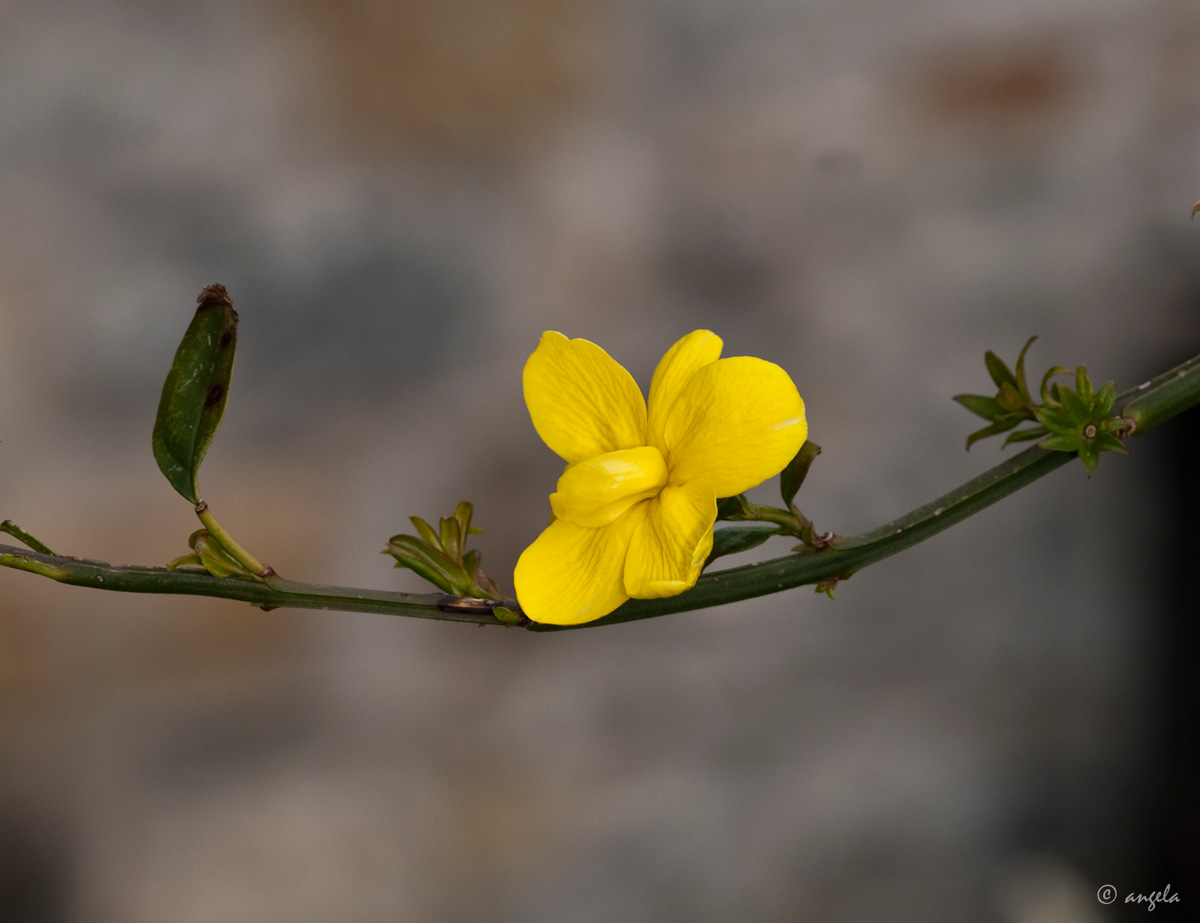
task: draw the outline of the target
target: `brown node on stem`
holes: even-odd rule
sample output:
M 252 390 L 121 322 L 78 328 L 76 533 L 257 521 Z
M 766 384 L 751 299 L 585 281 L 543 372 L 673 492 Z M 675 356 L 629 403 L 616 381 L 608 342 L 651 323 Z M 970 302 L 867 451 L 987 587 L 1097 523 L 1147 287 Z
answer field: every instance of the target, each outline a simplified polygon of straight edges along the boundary
M 204 287 L 197 297 L 197 302 L 201 311 L 215 305 L 228 306 L 232 312 L 235 319 L 237 318 L 237 312 L 233 308 L 231 299 L 225 286 L 219 283 L 215 283 Z

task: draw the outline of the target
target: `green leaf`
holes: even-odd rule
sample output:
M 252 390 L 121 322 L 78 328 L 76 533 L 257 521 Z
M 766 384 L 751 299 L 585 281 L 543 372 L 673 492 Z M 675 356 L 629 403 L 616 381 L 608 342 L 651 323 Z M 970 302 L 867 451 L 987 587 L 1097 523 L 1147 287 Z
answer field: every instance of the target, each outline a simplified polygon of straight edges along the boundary
M 30 534 L 9 520 L 4 520 L 0 525 L 0 532 L 12 535 L 36 552 L 51 556 L 56 556 L 54 551 Z
M 236 576 L 254 578 L 255 576 L 227 553 L 206 528 L 193 532 L 189 537 L 189 543 L 200 563 L 213 577 L 221 578 Z
M 466 576 L 457 562 L 452 560 L 440 551 L 430 547 L 414 537 L 406 535 L 397 535 L 389 539 L 386 551 L 397 559 L 398 565 L 409 568 L 444 591 L 453 595 L 465 596 L 470 595 L 472 583 Z
M 790 507 L 795 496 L 805 479 L 812 462 L 821 451 L 821 447 L 809 439 L 800 448 L 796 455 L 781 472 L 780 479 L 780 489 L 784 505 Z
M 747 499 L 743 493 L 736 496 L 718 499 L 717 504 L 717 520 L 731 520 L 737 517 L 745 517 L 749 512 Z
M 477 570 L 476 575 L 476 584 L 478 589 L 482 591 L 481 595 L 485 598 L 494 599 L 502 599 L 504 595 L 502 591 L 496 583 L 481 570 Z M 471 595 L 478 595 L 474 593 Z
M 1044 449 L 1071 452 L 1079 451 L 1083 443 L 1082 438 L 1077 434 L 1054 433 L 1040 442 L 1039 446 Z
M 435 530 L 425 521 L 421 518 L 416 516 L 409 516 L 410 520 L 413 524 L 422 540 L 427 544 L 436 549 L 441 550 L 442 547 L 440 538 Z
M 181 556 L 168 563 L 165 568 L 170 572 L 181 566 L 186 565 L 190 565 L 204 567 L 203 561 L 199 555 L 193 553 Z
M 1039 439 L 1049 434 L 1049 430 L 1041 426 L 1014 432 L 1008 436 L 1003 444 L 1005 446 L 1011 444 Z
M 1085 466 L 1089 478 L 1092 475 L 1098 463 L 1100 452 L 1096 446 L 1085 441 L 1078 449 L 1078 454 Z
M 1128 450 L 1120 439 L 1110 433 L 1100 431 L 1093 441 L 1099 452 L 1115 452 L 1121 454 L 1129 454 Z
M 1052 432 L 1066 434 L 1078 434 L 1083 423 L 1062 410 L 1055 410 L 1043 408 L 1039 408 L 1036 412 L 1037 419 L 1043 426 Z
M 1014 416 L 1001 419 L 994 423 L 969 435 L 966 446 L 967 450 L 978 440 L 1002 433 L 1012 429 L 1022 422 L 1022 418 L 1018 416 Z
M 1006 382 L 1000 387 L 996 400 L 997 405 L 1005 412 L 1018 412 L 1024 410 L 1025 404 L 1017 388 Z
M 1016 365 L 1015 375 L 1017 382 L 1017 388 L 1022 400 L 1026 403 L 1032 403 L 1031 396 L 1027 385 L 1025 369 L 1025 357 L 1027 352 L 1030 347 L 1036 340 L 1038 336 L 1031 336 L 1020 352 Z
M 178 349 L 163 387 L 152 438 L 153 452 L 160 469 L 177 492 L 194 504 L 199 504 L 198 470 L 223 416 L 227 400 L 236 349 L 237 314 L 223 285 L 209 285 L 198 296 L 199 305 Z
M 1078 425 L 1085 425 L 1091 416 L 1090 393 L 1085 399 L 1084 395 L 1068 388 L 1062 388 L 1061 393 L 1062 410 Z
M 1042 380 L 1040 391 L 1043 403 L 1048 403 L 1055 404 L 1059 403 L 1058 390 L 1057 383 L 1052 391 L 1050 387 L 1050 379 L 1057 375 L 1070 374 L 1070 370 L 1062 366 L 1055 365 L 1048 369 Z
M 1089 407 L 1091 406 L 1093 397 L 1093 390 L 1092 385 L 1088 376 L 1086 366 L 1080 365 L 1076 371 L 1076 390 L 1083 403 Z
M 952 399 L 976 415 L 993 422 L 1005 415 L 1006 411 L 997 403 L 996 399 L 981 395 L 961 394 L 955 395 Z
M 755 548 L 779 532 L 774 526 L 739 526 L 721 528 L 714 531 L 713 546 L 705 562 L 705 567 L 717 558 Z
M 442 548 L 448 557 L 457 562 L 462 560 L 463 547 L 462 543 L 463 537 L 458 519 L 452 517 L 440 519 L 440 535 Z
M 1007 383 L 1016 388 L 1018 383 L 1013 373 L 1003 361 L 993 352 L 989 350 L 985 354 L 985 363 L 989 374 L 998 389 Z
M 473 513 L 473 505 L 467 501 L 463 501 L 458 504 L 453 515 L 459 525 L 459 532 L 464 549 L 465 547 L 467 538 L 470 534 L 483 532 L 478 529 L 472 529 L 470 525 Z

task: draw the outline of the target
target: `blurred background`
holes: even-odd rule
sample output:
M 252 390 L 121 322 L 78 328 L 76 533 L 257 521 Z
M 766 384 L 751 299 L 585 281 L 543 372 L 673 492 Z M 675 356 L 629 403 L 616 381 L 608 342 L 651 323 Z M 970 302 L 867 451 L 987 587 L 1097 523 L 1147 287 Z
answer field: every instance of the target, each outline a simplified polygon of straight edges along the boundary
M 981 355 L 990 347 L 1010 361 L 1031 334 L 1030 372 L 1087 362 L 1095 380 L 1129 387 L 1200 351 L 1200 229 L 1186 220 L 1200 189 L 1200 9 L 1188 0 L 985 2 L 934 0 L 520 0 L 205 2 L 6 0 L 0 17 L 0 511 L 61 552 L 125 563 L 163 563 L 185 552 L 195 516 L 155 469 L 149 438 L 162 380 L 203 285 L 226 283 L 241 314 L 240 354 L 227 416 L 202 473 L 203 496 L 241 543 L 291 579 L 424 591 L 379 552 L 411 515 L 446 516 L 461 498 L 474 501 L 485 569 L 508 588 L 517 555 L 543 528 L 560 463 L 536 437 L 521 400 L 520 369 L 545 328 L 598 341 L 646 386 L 657 359 L 678 336 L 703 326 L 724 336 L 727 355 L 760 355 L 789 369 L 807 403 L 812 438 L 825 447 L 798 500 L 819 528 L 851 534 L 904 513 L 1004 459 L 994 439 L 963 452 L 965 435 L 980 424 L 949 397 L 989 389 Z M 1199 914 L 1198 719 L 1196 412 L 1104 460 L 1091 481 L 1073 464 L 949 532 L 843 582 L 832 602 L 810 589 L 624 626 L 549 635 L 357 614 L 258 609 L 225 600 L 107 595 L 0 570 L 0 918 L 4 923 L 254 921 L 744 921 L 1091 921 L 1139 919 L 1146 910 L 1098 904 L 1096 888 L 1183 893 L 1154 918 Z

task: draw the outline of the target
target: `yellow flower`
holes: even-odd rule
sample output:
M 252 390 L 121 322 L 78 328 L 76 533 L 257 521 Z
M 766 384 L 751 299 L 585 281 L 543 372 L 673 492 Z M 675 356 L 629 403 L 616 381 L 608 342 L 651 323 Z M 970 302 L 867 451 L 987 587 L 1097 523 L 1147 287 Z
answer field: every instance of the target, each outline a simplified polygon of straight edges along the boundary
M 720 358 L 722 339 L 701 329 L 682 338 L 664 356 L 653 375 L 648 407 L 631 375 L 596 344 L 547 331 L 524 368 L 524 396 L 538 435 L 569 464 L 550 498 L 555 520 L 520 557 L 514 575 L 518 600 L 529 619 L 554 624 L 578 624 L 603 617 L 629 599 L 674 596 L 694 585 L 712 546 L 717 499 L 740 494 L 782 470 L 807 439 L 804 404 L 788 374 L 777 365 L 751 357 Z

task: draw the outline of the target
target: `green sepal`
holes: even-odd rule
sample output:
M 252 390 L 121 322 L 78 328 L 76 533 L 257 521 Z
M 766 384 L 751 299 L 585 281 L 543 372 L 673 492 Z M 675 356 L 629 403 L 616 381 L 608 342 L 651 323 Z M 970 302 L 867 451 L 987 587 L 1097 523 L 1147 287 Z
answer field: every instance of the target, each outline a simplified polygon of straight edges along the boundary
M 204 564 L 200 556 L 194 553 L 190 553 L 181 556 L 168 563 L 165 568 L 170 572 L 181 566 L 190 565 L 203 567 Z
M 1005 446 L 1011 444 L 1039 439 L 1048 434 L 1050 432 L 1044 427 L 1040 426 L 1024 430 L 1020 430 L 1012 433 L 1008 436 L 1003 444 Z
M 966 394 L 955 395 L 952 399 L 974 414 L 986 420 L 995 422 L 1007 413 L 1001 408 L 996 399 L 982 395 Z
M 256 575 L 252 573 L 229 555 L 205 528 L 194 532 L 189 536 L 188 543 L 194 553 L 181 556 L 167 564 L 167 569 L 172 571 L 180 566 L 186 565 L 201 566 L 214 577 L 223 578 L 234 576 L 258 579 Z
M 1060 389 L 1061 404 L 1063 412 L 1075 421 L 1082 422 L 1090 420 L 1091 416 L 1091 396 L 1089 387 L 1087 397 L 1081 392 L 1065 388 Z
M 397 559 L 397 566 L 409 568 L 444 591 L 453 595 L 480 598 L 500 599 L 504 597 L 496 583 L 480 570 L 481 555 L 477 550 L 465 551 L 468 535 L 481 533 L 483 530 L 470 526 L 474 508 L 470 502 L 460 502 L 451 517 L 441 518 L 437 532 L 426 520 L 416 516 L 409 517 L 420 537 L 400 534 L 391 538 L 385 551 Z
M 966 447 L 968 451 L 976 441 L 1011 430 L 1019 424 L 1025 418 L 1020 416 L 1003 418 L 969 435 L 966 442 Z
M 471 596 L 472 586 L 461 566 L 441 551 L 409 535 L 396 535 L 389 539 L 387 552 L 397 559 L 397 566 L 407 567 L 445 592 L 456 596 Z
M 752 549 L 762 544 L 772 536 L 780 534 L 775 526 L 739 526 L 715 529 L 712 549 L 706 559 L 704 567 L 708 566 L 711 562 L 720 557 Z
M 1078 456 L 1085 465 L 1087 476 L 1090 478 L 1098 463 L 1100 452 L 1098 447 L 1093 443 L 1086 440 L 1081 442 L 1077 452 Z
M 1051 450 L 1073 452 L 1079 451 L 1084 441 L 1078 433 L 1059 433 L 1055 432 L 1048 436 L 1039 443 L 1040 448 Z
M 475 581 L 478 588 L 483 591 L 482 596 L 491 599 L 498 599 L 503 598 L 503 593 L 494 580 L 493 580 L 481 570 L 476 570 Z
M 506 626 L 515 626 L 519 624 L 521 620 L 520 614 L 509 608 L 501 606 L 497 606 L 491 611 L 496 619 Z
M 1092 385 L 1085 366 L 1080 365 L 1076 371 L 1076 392 L 1084 405 L 1090 407 L 1093 400 L 1093 392 Z
M 1116 396 L 1116 391 L 1114 381 L 1107 382 L 1096 392 L 1093 404 L 1093 415 L 1107 417 L 1110 415 L 1115 404 Z
M 411 516 L 410 519 L 417 531 L 421 539 L 432 547 L 441 549 L 441 542 L 437 532 L 426 522 L 418 516 Z
M 1048 430 L 1054 433 L 1073 433 L 1078 431 L 1087 423 L 1087 416 L 1086 409 L 1082 415 L 1073 415 L 1066 410 L 1066 404 L 1059 410 L 1040 408 L 1036 411 L 1037 420 Z M 1074 394 L 1068 390 L 1064 393 Z
M 199 306 L 177 350 L 163 387 L 152 437 L 153 452 L 159 468 L 177 492 L 194 505 L 199 503 L 198 470 L 220 423 L 226 406 L 236 350 L 237 315 L 223 285 L 209 285 L 198 296 Z
M 1000 386 L 996 401 L 997 405 L 1006 413 L 1022 412 L 1026 406 L 1017 387 L 1006 382 Z
M 717 504 L 717 521 L 723 521 L 746 517 L 750 512 L 747 498 L 743 493 L 734 496 L 718 499 Z
M 462 537 L 459 521 L 454 517 L 440 519 L 440 532 L 441 546 L 446 555 L 454 560 L 461 560 L 463 552 Z
M 1027 383 L 1025 369 L 1025 361 L 1026 353 L 1038 337 L 1036 335 L 1029 338 L 1021 350 L 1015 368 L 1015 375 L 1017 383 L 1017 389 L 1024 404 L 1028 405 L 1032 404 L 1032 400 Z
M 1056 406 L 1060 403 L 1060 389 L 1058 383 L 1050 385 L 1050 378 L 1059 375 L 1070 374 L 1070 369 L 1058 365 L 1049 368 L 1043 377 L 1040 388 L 1040 394 L 1043 404 L 1048 404 Z
M 780 490 L 784 505 L 789 508 L 797 493 L 804 481 L 812 463 L 822 450 L 820 446 L 808 439 L 800 448 L 797 453 L 780 474 Z
M 467 501 L 463 501 L 458 504 L 453 515 L 454 519 L 458 522 L 461 541 L 464 548 L 466 541 L 468 535 L 475 533 L 482 533 L 482 529 L 473 529 L 470 524 L 473 513 L 473 505 Z
M 1016 389 L 1017 381 L 1013 373 L 1005 363 L 992 351 L 988 350 L 985 354 L 985 363 L 989 374 L 998 390 L 1006 383 Z
M 1113 452 L 1128 455 L 1128 450 L 1119 438 L 1108 432 L 1100 431 L 1093 441 L 1099 452 Z

